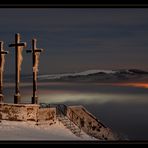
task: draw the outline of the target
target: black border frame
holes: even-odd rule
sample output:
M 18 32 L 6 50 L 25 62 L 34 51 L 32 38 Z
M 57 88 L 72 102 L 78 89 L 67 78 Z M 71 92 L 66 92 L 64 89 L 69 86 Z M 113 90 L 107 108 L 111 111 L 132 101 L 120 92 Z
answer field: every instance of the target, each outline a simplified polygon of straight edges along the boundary
M 124 0 L 119 2 L 119 0 L 112 0 L 111 2 L 103 1 L 104 2 L 98 1 L 101 3 L 93 3 L 93 1 L 90 3 L 69 3 L 65 2 L 61 3 L 29 3 L 15 3 L 15 1 L 12 2 L 14 3 L 1 3 L 0 1 L 0 9 L 5 8 L 3 9 L 12 8 L 148 8 L 148 0 L 146 4 L 145 0 L 141 0 L 139 3 L 135 1 L 134 2 L 136 3 L 131 2 L 128 0 Z M 10 141 L 4 140 L 5 141 L 0 140 L 0 144 L 61 144 L 59 145 L 64 144 L 148 144 L 148 140 L 146 141 L 133 141 L 135 140 L 130 141 L 126 140 L 128 141 L 95 141 L 91 140 L 87 141 L 59 141 L 53 140 L 55 141 L 50 140 L 48 141 L 22 141 L 18 140 L 14 141 Z M 44 0 L 46 1 L 48 0 Z

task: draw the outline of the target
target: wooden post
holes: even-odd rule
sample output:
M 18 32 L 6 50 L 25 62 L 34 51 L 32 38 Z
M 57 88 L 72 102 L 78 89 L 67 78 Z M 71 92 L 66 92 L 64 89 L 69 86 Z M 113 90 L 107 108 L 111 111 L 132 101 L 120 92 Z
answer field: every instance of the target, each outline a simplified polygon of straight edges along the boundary
M 5 58 L 5 54 L 8 54 L 8 51 L 4 51 L 3 45 L 3 41 L 0 41 L 0 103 L 3 103 L 4 96 L 3 95 L 3 74 L 4 68 Z
M 32 60 L 33 66 L 32 64 L 33 70 L 33 93 L 32 100 L 32 104 L 38 104 L 37 89 L 37 74 L 38 70 L 39 56 L 41 51 L 42 53 L 43 49 L 40 49 L 36 48 L 36 44 L 37 40 L 36 39 L 32 39 L 32 50 L 28 50 L 26 51 L 27 53 L 31 52 L 32 54 Z
M 16 104 L 20 103 L 21 99 L 20 91 L 19 87 L 20 79 L 20 75 L 22 60 L 23 60 L 22 55 L 23 47 L 26 47 L 27 43 L 26 45 L 26 42 L 20 42 L 20 34 L 18 33 L 16 34 L 15 35 L 15 42 L 14 44 L 10 44 L 9 47 L 15 47 L 15 88 L 14 103 Z

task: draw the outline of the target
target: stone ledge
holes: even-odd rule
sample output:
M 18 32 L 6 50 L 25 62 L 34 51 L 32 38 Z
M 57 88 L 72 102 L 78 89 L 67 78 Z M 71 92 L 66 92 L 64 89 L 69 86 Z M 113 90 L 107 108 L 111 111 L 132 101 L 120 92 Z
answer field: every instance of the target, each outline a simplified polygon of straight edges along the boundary
M 19 121 L 33 121 L 37 122 L 42 120 L 43 121 L 48 121 L 55 123 L 56 113 L 56 109 L 54 108 L 49 108 L 43 109 L 45 108 L 40 108 L 40 105 L 36 104 L 21 104 L 5 103 L 0 103 L 0 119 L 2 120 Z
M 107 127 L 102 123 L 93 115 L 89 112 L 82 106 L 69 106 L 67 111 L 67 115 L 75 124 L 80 125 L 81 129 L 86 133 L 89 135 L 102 140 L 118 140 L 118 138 L 116 134 L 114 133 L 113 132 L 110 128 Z M 75 112 L 74 113 L 73 115 L 71 111 Z
M 40 107 L 40 105 L 36 104 L 22 104 L 24 103 L 20 104 L 8 103 L 0 103 L 0 106 L 4 105 L 2 106 L 9 105 L 7 106 L 11 105 L 10 106 L 23 107 L 33 106 Z

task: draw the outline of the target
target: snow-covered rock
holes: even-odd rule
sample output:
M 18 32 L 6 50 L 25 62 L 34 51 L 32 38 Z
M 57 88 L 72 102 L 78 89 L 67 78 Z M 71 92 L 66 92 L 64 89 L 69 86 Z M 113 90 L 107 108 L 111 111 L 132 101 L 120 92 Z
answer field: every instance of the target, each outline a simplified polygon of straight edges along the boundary
M 127 81 L 132 81 L 136 80 L 143 81 L 148 80 L 148 72 L 146 71 L 135 69 L 123 69 L 119 70 L 88 70 L 83 72 L 73 73 L 58 74 L 44 75 L 40 75 L 39 74 L 38 79 L 42 81 L 46 80 L 53 81 L 71 81 L 78 82 L 76 81 L 91 82 L 98 82 L 96 81 L 103 82 L 110 82 Z
M 80 75 L 81 76 L 85 76 L 90 74 L 99 73 L 106 73 L 107 74 L 114 73 L 117 71 L 109 70 L 89 70 L 85 71 L 76 73 L 70 73 L 58 74 L 44 75 L 40 75 L 37 77 L 41 80 L 46 79 L 57 79 L 68 76 L 76 76 Z

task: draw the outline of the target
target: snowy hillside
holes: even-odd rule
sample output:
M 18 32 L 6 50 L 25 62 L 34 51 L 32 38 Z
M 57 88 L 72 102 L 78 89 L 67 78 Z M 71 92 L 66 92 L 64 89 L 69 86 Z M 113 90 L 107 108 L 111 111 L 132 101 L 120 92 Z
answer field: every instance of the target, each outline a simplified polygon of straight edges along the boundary
M 86 71 L 77 73 L 71 73 L 59 74 L 45 75 L 41 75 L 37 77 L 40 79 L 57 79 L 68 76 L 76 76 L 80 75 L 81 76 L 85 76 L 91 74 L 103 72 L 104 73 L 115 73 L 115 71 L 109 70 L 90 70 Z
M 128 69 L 124 70 L 90 70 L 82 72 L 76 73 L 57 74 L 47 75 L 40 75 L 39 74 L 38 79 L 42 81 L 46 80 L 53 81 L 80 81 L 89 82 L 96 81 L 94 82 L 101 81 L 106 82 L 123 81 L 127 80 L 128 81 L 132 81 L 136 80 L 143 81 L 148 80 L 148 72 L 146 71 L 135 69 Z
M 0 124 L 0 140 L 29 140 L 27 141 L 34 140 L 71 140 L 95 140 L 95 139 L 90 137 L 84 133 L 83 134 L 81 138 L 76 136 L 73 134 L 67 129 L 66 129 L 62 123 L 58 122 L 55 124 L 51 126 L 47 125 L 42 125 L 38 126 L 34 124 L 36 123 L 32 121 L 25 122 L 17 121 L 10 121 L 2 120 Z

